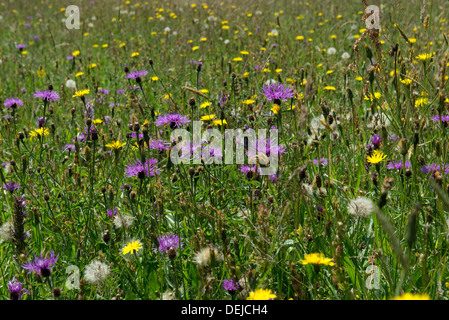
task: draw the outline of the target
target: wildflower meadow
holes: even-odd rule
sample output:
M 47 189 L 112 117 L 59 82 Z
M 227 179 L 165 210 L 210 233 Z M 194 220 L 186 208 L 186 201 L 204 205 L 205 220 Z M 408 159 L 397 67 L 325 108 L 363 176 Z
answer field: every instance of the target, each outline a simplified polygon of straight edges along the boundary
M 449 175 L 449 2 L 441 0 L 351 0 L 337 1 L 247 0 L 116 0 L 0 0 L 0 300 L 419 300 L 448 300 Z

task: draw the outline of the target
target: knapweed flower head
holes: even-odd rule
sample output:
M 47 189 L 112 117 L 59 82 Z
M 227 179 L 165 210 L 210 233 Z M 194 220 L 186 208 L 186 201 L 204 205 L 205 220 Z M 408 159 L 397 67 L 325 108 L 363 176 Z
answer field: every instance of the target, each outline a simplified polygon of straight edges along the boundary
M 147 179 L 150 175 L 153 176 L 158 175 L 159 173 L 159 169 L 154 165 L 157 163 L 157 159 L 151 158 L 145 161 L 143 164 L 140 160 L 134 161 L 134 163 L 130 165 L 126 165 L 125 173 L 127 177 L 135 177 L 144 178 L 146 175 Z
M 45 103 L 52 102 L 59 100 L 59 94 L 57 93 L 58 92 L 45 90 L 46 91 L 37 91 L 34 93 L 34 97 L 37 98 L 41 98 Z
M 53 250 L 49 252 L 50 256 L 50 257 L 44 256 L 46 257 L 42 257 L 42 252 L 38 258 L 34 253 L 35 258 L 33 262 L 29 261 L 28 263 L 22 265 L 23 268 L 29 270 L 28 274 L 29 273 L 35 272 L 38 274 L 43 275 L 41 276 L 46 277 L 50 276 L 52 270 L 59 257 L 59 253 L 55 258 L 54 254 Z
M 171 129 L 180 128 L 184 126 L 191 121 L 186 117 L 176 113 L 170 113 L 172 114 L 161 115 L 155 120 L 155 124 L 160 127 L 163 126 L 168 125 Z
M 135 79 L 140 78 L 148 74 L 149 73 L 145 70 L 141 70 L 141 71 L 136 70 L 131 72 L 126 75 L 126 79 Z
M 272 300 L 277 297 L 276 296 L 276 295 L 272 293 L 270 289 L 257 289 L 253 292 L 252 290 L 247 298 L 247 300 Z
M 441 117 L 437 115 L 435 115 L 432 119 L 432 121 L 437 122 L 449 122 L 449 115 L 442 115 Z
M 392 299 L 393 300 L 431 300 L 430 296 L 426 294 L 419 294 L 405 293 Z
M 267 139 L 263 139 L 259 138 L 257 139 L 250 139 L 250 143 L 249 141 L 247 156 L 250 157 L 254 157 L 260 153 L 264 154 L 268 157 L 270 157 L 271 153 L 272 152 L 278 155 L 279 156 L 284 153 L 286 153 L 285 148 L 277 143 L 276 142 L 274 138 Z M 235 142 L 241 143 L 241 141 L 239 140 Z
M 322 158 L 318 159 L 313 159 L 312 162 L 316 165 L 326 166 L 328 164 L 328 160 L 325 158 Z
M 113 209 L 112 211 L 112 209 L 108 209 L 106 213 L 108 216 L 116 216 L 117 212 L 117 209 Z
M 372 164 L 376 164 L 382 161 L 384 161 L 387 156 L 380 151 L 378 150 L 374 150 L 373 155 L 369 156 L 367 156 L 367 161 Z
M 161 253 L 166 253 L 170 249 L 178 249 L 182 243 L 178 235 L 170 233 L 167 233 L 157 238 L 159 245 L 157 249 Z
M 160 155 L 164 150 L 168 150 L 170 147 L 170 146 L 165 144 L 163 140 L 155 140 L 151 139 L 149 142 L 149 148 L 153 150 L 157 150 Z
M 411 167 L 411 164 L 409 160 L 406 160 L 405 165 L 406 166 L 403 166 L 403 162 L 401 161 L 395 161 L 388 163 L 387 168 L 390 169 L 394 169 L 401 170 L 403 167 L 407 168 Z
M 5 105 L 6 109 L 13 108 L 13 109 L 19 106 L 23 106 L 23 101 L 17 98 L 6 98 L 4 102 L 4 107 Z
M 65 146 L 64 144 L 63 150 L 64 152 L 68 152 L 68 153 L 76 151 L 75 150 L 75 145 L 71 144 L 66 144 Z
M 224 279 L 222 283 L 222 288 L 230 294 L 233 295 L 236 293 L 240 286 L 238 281 L 235 279 L 229 278 L 231 279 Z
M 263 86 L 263 90 L 262 94 L 267 97 L 268 102 L 269 101 L 273 100 L 275 104 L 276 104 L 280 105 L 281 101 L 281 100 L 285 101 L 289 98 L 293 98 L 294 97 L 294 93 L 290 86 L 289 86 L 285 84 L 276 83 L 272 83 Z
M 14 276 L 12 280 L 8 282 L 8 289 L 10 293 L 10 299 L 13 300 L 20 300 L 24 292 L 25 293 L 29 294 L 31 293 L 27 290 L 23 288 L 23 283 L 20 282 L 15 279 L 15 277 Z
M 135 240 L 133 241 L 127 242 L 125 246 L 122 249 L 122 254 L 125 255 L 130 254 L 132 255 L 142 249 L 142 244 L 139 240 Z
M 371 143 L 376 147 L 378 147 L 382 142 L 382 138 L 378 135 L 377 134 L 373 135 L 370 139 Z
M 300 261 L 305 265 L 310 264 L 311 264 L 315 266 L 325 265 L 326 266 L 332 266 L 335 264 L 333 263 L 331 258 L 325 258 L 323 253 L 313 253 L 311 254 L 306 254 L 304 259 Z
M 20 185 L 16 183 L 12 182 L 7 182 L 3 185 L 3 189 L 10 192 L 12 194 L 14 191 L 19 189 L 20 187 Z
M 348 205 L 348 212 L 352 215 L 360 217 L 367 217 L 371 215 L 375 210 L 375 206 L 373 202 L 368 198 L 364 197 L 357 197 L 357 198 L 350 201 Z
M 438 164 L 431 164 L 429 165 L 424 165 L 421 169 L 422 173 L 431 173 L 433 177 L 437 171 L 443 174 L 449 174 L 449 164 L 445 164 L 444 163 L 443 168 Z

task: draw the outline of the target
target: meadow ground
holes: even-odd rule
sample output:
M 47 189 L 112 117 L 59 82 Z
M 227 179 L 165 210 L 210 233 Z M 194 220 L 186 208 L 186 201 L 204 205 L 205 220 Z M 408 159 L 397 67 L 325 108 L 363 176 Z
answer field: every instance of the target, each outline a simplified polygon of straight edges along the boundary
M 449 196 L 448 126 L 449 122 L 448 66 L 449 8 L 448 1 L 289 1 L 152 1 L 48 0 L 24 1 L 0 0 L 0 182 L 2 187 L 0 206 L 0 299 L 42 300 L 47 299 L 102 299 L 297 300 L 446 299 L 449 286 L 447 255 Z M 225 153 L 228 147 L 244 152 L 245 164 Z M 247 132 L 263 133 L 265 128 L 267 137 L 243 137 Z M 204 132 L 213 131 L 213 146 Z M 185 138 L 193 131 L 192 144 Z M 182 140 L 173 133 L 185 134 Z

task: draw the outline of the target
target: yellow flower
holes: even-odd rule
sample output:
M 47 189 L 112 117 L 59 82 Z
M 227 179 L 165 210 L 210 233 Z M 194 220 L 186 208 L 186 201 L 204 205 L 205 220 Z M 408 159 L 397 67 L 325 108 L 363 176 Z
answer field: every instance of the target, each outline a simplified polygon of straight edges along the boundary
M 117 141 L 104 145 L 107 147 L 112 148 L 116 150 L 122 149 L 121 148 L 125 145 L 127 144 L 123 142 L 123 143 L 119 141 Z
M 200 108 L 205 108 L 211 105 L 211 102 L 205 101 L 207 102 L 203 102 L 200 106 Z
M 277 73 L 279 73 L 283 71 L 281 70 L 283 69 L 279 68 L 274 71 Z
M 220 125 L 220 126 L 224 124 L 227 124 L 227 122 L 224 118 L 223 120 L 217 119 L 219 120 L 213 120 L 212 123 L 214 125 Z
M 207 89 L 200 89 L 199 91 L 203 93 L 209 93 L 209 90 Z
M 334 73 L 333 72 L 333 70 L 329 70 L 325 73 L 328 74 Z
M 133 52 L 131 55 L 131 57 L 134 57 L 139 55 L 139 53 L 137 52 Z
M 229 26 L 227 25 L 223 25 L 222 28 L 224 30 L 228 30 L 229 28 Z
M 327 90 L 331 90 L 335 91 L 337 89 L 335 87 L 331 86 L 327 86 L 322 89 Z
M 206 37 L 202 37 L 201 39 L 200 37 L 200 41 L 204 42 L 208 40 L 207 39 Z
M 75 57 L 79 55 L 81 53 L 79 52 L 81 51 L 77 50 L 73 52 L 72 55 L 73 56 Z
M 121 47 L 123 47 L 127 44 L 123 43 L 122 43 L 118 46 Z
M 103 48 L 107 48 L 108 46 L 108 44 L 103 44 L 102 46 Z
M 154 76 L 150 78 L 152 79 L 150 80 L 154 81 L 158 81 L 160 79 L 156 76 Z
M 29 52 L 27 51 L 22 51 L 21 54 L 23 55 L 25 55 Z
M 310 254 L 307 254 L 304 259 L 305 260 L 301 260 L 302 264 L 307 265 L 307 264 L 311 264 L 315 266 L 324 265 L 329 266 L 333 266 L 334 264 L 331 258 L 325 258 L 323 254 L 321 253 L 314 253 Z
M 93 122 L 91 123 L 95 124 L 99 124 L 103 122 L 101 119 L 95 119 L 91 121 Z
M 169 100 L 172 95 L 170 94 L 165 94 L 163 98 L 168 100 L 168 98 Z
M 414 44 L 412 43 L 416 43 L 417 40 L 414 38 L 409 38 L 409 43 Z
M 97 67 L 97 64 L 93 63 L 89 65 L 89 68 L 93 68 Z
M 271 110 L 274 114 L 278 114 L 280 110 L 280 106 L 278 104 L 274 104 L 272 109 Z
M 244 100 L 243 103 L 248 105 L 253 103 L 256 101 L 252 99 L 246 99 L 248 100 Z
M 240 51 L 240 54 L 245 55 L 249 55 L 249 52 L 247 51 Z
M 244 60 L 240 57 L 235 57 L 237 58 L 233 58 L 233 61 L 240 61 Z
M 425 105 L 427 104 L 429 99 L 427 98 L 418 98 L 415 102 L 415 107 L 419 107 L 420 106 Z
M 361 81 L 364 79 L 360 76 L 359 76 L 354 79 L 357 81 Z
M 211 115 L 206 115 L 200 118 L 202 119 L 199 120 L 204 121 L 209 121 L 215 118 L 217 116 L 214 114 L 209 114 Z
M 402 295 L 394 298 L 391 300 L 431 300 L 430 297 L 426 294 L 419 294 L 405 293 Z
M 198 50 L 199 48 L 199 46 L 194 46 L 192 49 L 192 51 Z
M 90 90 L 88 89 L 83 89 L 85 90 L 76 91 L 74 95 L 71 97 L 84 97 L 84 95 L 89 94 Z
M 400 82 L 406 85 L 410 85 L 412 82 L 412 80 L 407 78 L 405 79 L 400 79 Z
M 122 250 L 122 254 L 125 255 L 129 253 L 134 254 L 134 251 L 136 251 L 136 254 L 141 248 L 142 250 L 142 245 L 140 241 L 138 240 L 134 240 L 136 241 L 128 242 L 126 245 Z
M 427 53 L 429 54 L 421 54 L 416 57 L 416 59 L 423 61 L 429 60 L 430 59 L 434 56 L 433 55 L 432 53 Z
M 82 72 L 80 72 L 76 74 L 75 77 L 78 77 L 85 74 Z
M 47 128 L 41 127 L 41 128 L 31 131 L 30 134 L 31 138 L 29 139 L 32 139 L 32 137 L 47 135 L 49 135 L 49 129 Z
M 45 77 L 46 73 L 44 69 L 43 69 L 36 71 L 36 75 L 40 78 L 41 78 Z
M 258 289 L 254 291 L 256 292 L 250 292 L 249 297 L 247 297 L 247 300 L 267 300 L 276 298 L 276 295 L 272 293 L 270 289 Z
M 369 163 L 376 164 L 382 161 L 384 161 L 387 156 L 380 151 L 378 150 L 374 150 L 374 152 L 372 156 L 367 156 L 367 160 Z

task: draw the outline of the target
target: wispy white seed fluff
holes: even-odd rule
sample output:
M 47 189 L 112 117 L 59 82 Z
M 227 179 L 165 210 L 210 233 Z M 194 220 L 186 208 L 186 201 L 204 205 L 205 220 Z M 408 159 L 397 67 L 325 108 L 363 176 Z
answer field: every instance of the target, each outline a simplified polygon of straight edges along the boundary
M 351 200 L 349 204 L 348 205 L 348 212 L 353 215 L 360 217 L 367 217 L 371 215 L 374 211 L 375 209 L 375 205 L 372 201 L 371 199 L 364 197 L 358 197 L 355 199 Z
M 124 228 L 126 229 L 132 226 L 135 219 L 135 218 L 128 215 L 122 214 L 120 213 L 116 215 L 113 222 L 116 228 Z
M 344 52 L 341 57 L 342 59 L 346 60 L 350 58 L 350 54 L 348 52 Z
M 66 86 L 67 88 L 71 88 L 76 89 L 76 82 L 74 80 L 68 79 L 66 82 Z
M 336 54 L 337 50 L 333 47 L 331 47 L 327 49 L 327 53 L 328 55 L 332 55 Z
M 195 255 L 194 259 L 195 263 L 196 263 L 202 266 L 208 266 L 214 262 L 212 261 L 219 262 L 223 261 L 223 255 L 216 248 L 210 247 L 206 247 L 202 249 Z
M 108 265 L 97 260 L 95 260 L 85 267 L 85 278 L 88 283 L 95 284 L 99 284 L 104 281 L 108 278 L 110 272 L 109 267 Z
M 8 242 L 12 241 L 13 237 L 13 222 L 11 221 L 6 221 L 0 228 L 0 237 L 4 242 Z

